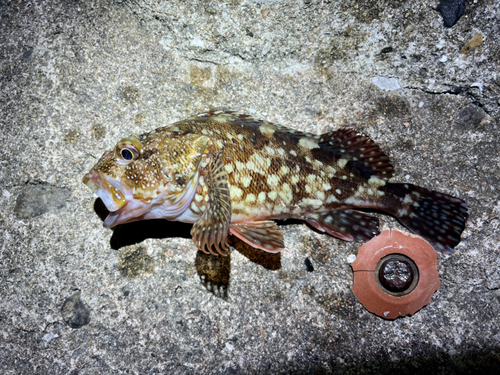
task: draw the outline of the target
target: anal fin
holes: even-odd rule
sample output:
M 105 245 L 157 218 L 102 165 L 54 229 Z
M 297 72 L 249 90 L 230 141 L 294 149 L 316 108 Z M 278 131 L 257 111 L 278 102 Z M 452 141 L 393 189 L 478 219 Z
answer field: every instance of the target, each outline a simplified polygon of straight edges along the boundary
M 272 253 L 281 252 L 284 248 L 283 234 L 281 230 L 274 221 L 255 221 L 257 222 L 236 223 L 232 223 L 230 229 L 231 234 L 232 234 L 253 247 Z
M 378 227 L 379 223 L 377 218 L 371 216 L 359 211 L 347 209 L 349 210 L 336 211 L 320 214 L 312 214 L 306 218 L 307 223 L 308 223 L 316 229 L 322 232 L 325 232 L 335 237 L 348 241 L 365 242 L 369 240 L 380 233 Z

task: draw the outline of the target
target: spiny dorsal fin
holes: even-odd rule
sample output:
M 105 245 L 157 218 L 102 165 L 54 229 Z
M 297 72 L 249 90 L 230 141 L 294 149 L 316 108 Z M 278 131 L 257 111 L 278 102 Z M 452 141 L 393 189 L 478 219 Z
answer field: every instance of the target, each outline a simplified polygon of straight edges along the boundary
M 342 128 L 335 131 L 323 134 L 320 138 L 319 146 L 329 150 L 335 154 L 339 159 L 345 159 L 348 165 L 357 169 L 360 173 L 366 177 L 374 176 L 384 180 L 389 180 L 393 174 L 393 168 L 388 157 L 384 154 L 378 145 L 374 141 L 367 137 L 356 132 L 355 130 L 347 128 Z

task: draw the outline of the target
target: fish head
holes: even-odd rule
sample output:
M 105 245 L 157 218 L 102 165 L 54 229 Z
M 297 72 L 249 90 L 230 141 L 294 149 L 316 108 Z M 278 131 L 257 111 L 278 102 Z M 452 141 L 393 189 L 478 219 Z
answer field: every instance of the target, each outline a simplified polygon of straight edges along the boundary
M 96 195 L 100 197 L 110 213 L 104 222 L 104 226 L 110 228 L 120 224 L 141 220 L 155 207 L 165 202 L 168 192 L 172 193 L 173 187 L 171 183 L 172 179 L 168 172 L 170 168 L 165 168 L 158 157 L 155 142 L 146 142 L 146 136 L 132 137 L 125 138 L 118 142 L 113 150 L 105 152 L 93 168 L 84 176 L 83 181 Z
M 198 186 L 199 172 L 202 156 L 211 142 L 207 137 L 191 134 L 179 136 L 176 132 L 165 129 L 159 132 L 155 131 L 138 136 L 127 137 L 118 142 L 113 150 L 105 152 L 93 168 L 84 176 L 83 181 L 95 194 L 99 196 L 110 212 L 104 223 L 105 227 L 112 228 L 120 224 L 143 220 L 161 218 L 169 220 L 175 220 L 182 217 L 182 221 L 193 222 L 191 215 L 183 215 L 193 200 Z

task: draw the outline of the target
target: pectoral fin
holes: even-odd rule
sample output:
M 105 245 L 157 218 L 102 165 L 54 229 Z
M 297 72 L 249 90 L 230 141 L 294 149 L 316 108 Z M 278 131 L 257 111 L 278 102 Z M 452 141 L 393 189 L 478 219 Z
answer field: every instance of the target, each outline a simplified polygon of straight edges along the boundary
M 256 221 L 258 222 L 236 223 L 231 224 L 230 231 L 231 233 L 253 247 L 272 253 L 281 252 L 284 248 L 283 234 L 281 230 L 274 221 Z
M 325 232 L 335 237 L 348 241 L 365 242 L 369 240 L 379 233 L 378 226 L 378 219 L 362 212 L 348 209 L 348 210 L 335 211 L 322 214 L 312 215 L 306 219 L 309 224 L 321 232 Z
M 231 217 L 231 204 L 229 187 L 227 179 L 227 174 L 222 163 L 218 157 L 214 156 L 202 161 L 200 174 L 203 178 L 202 183 L 206 185 L 207 191 L 205 198 L 206 204 L 202 215 L 194 224 L 191 233 L 193 240 L 201 251 L 215 255 L 225 255 L 224 251 L 228 250 L 227 238 L 229 234 L 229 229 Z M 217 252 L 214 251 L 214 247 Z

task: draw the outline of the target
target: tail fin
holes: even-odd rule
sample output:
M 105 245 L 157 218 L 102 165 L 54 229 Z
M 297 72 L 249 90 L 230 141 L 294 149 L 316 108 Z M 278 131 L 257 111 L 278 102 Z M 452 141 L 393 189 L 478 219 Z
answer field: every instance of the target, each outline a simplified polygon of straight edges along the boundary
M 414 233 L 423 237 L 437 250 L 446 254 L 452 254 L 455 246 L 460 242 L 462 233 L 465 227 L 465 223 L 469 215 L 467 204 L 461 199 L 410 184 L 390 183 L 385 186 L 385 192 L 396 200 L 389 213 L 393 214 L 400 222 Z

